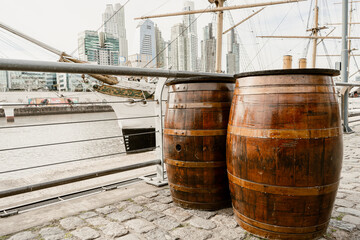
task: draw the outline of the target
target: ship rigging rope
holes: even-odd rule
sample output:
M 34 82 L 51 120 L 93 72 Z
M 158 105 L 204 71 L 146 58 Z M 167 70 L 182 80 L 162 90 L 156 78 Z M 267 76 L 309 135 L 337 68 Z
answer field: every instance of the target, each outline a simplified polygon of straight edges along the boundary
M 4 34 L 6 34 L 5 35 L 1 35 L 0 36 L 0 41 L 14 49 L 15 49 L 19 50 L 23 52 L 29 56 L 33 58 L 38 59 L 38 58 L 34 56 L 31 52 L 24 48 L 20 45 L 16 43 L 16 42 L 5 36 L 6 35 L 12 36 L 9 33 L 0 29 L 0 32 Z
M 126 151 L 108 154 L 96 156 L 89 157 L 72 160 L 47 164 L 40 165 L 29 167 L 16 169 L 4 171 L 0 172 L 0 174 L 4 174 L 11 173 L 15 172 L 28 170 L 40 168 L 45 167 L 60 165 L 69 163 L 73 163 L 82 161 L 95 159 L 100 158 L 115 156 L 138 151 L 139 150 L 135 150 L 135 151 Z M 144 148 L 140 150 L 153 150 L 154 148 L 155 147 L 150 147 L 152 148 Z M 159 148 L 161 146 L 156 146 L 155 148 Z
M 121 10 L 125 7 L 130 0 L 126 0 L 128 1 L 123 5 L 116 11 L 115 11 L 113 15 L 108 19 L 96 30 L 97 32 L 108 22 Z M 73 51 L 72 51 L 70 55 L 72 56 L 77 50 L 78 52 L 78 49 L 84 45 L 84 42 L 83 42 Z
M 157 53 L 157 55 L 148 62 L 144 67 L 145 68 L 153 61 L 162 53 L 172 44 L 188 29 L 191 25 L 195 23 L 200 16 L 202 16 L 205 11 L 210 8 L 212 4 L 209 4 L 207 8 L 202 12 L 187 26 L 175 39 L 170 42 L 167 46 Z
M 275 29 L 272 33 L 271 36 L 273 36 L 278 29 L 287 17 L 293 8 L 294 6 L 293 4 L 289 9 L 286 14 Z M 245 69 L 247 69 L 249 66 L 260 53 L 262 50 L 270 40 L 270 37 L 263 45 L 253 58 Z
M 4 149 L 0 149 L 0 152 L 7 151 L 19 150 L 36 148 L 40 147 L 44 147 L 61 145 L 68 144 L 81 143 L 85 142 L 96 141 L 112 139 L 124 137 L 124 135 L 119 135 L 117 136 L 111 136 L 98 138 L 88 139 L 79 140 L 63 142 L 51 143 L 46 144 L 34 145 L 20 147 L 8 148 Z M 135 136 L 142 135 L 159 132 L 157 131 L 148 131 L 150 132 L 145 132 L 133 134 L 126 134 L 126 136 Z

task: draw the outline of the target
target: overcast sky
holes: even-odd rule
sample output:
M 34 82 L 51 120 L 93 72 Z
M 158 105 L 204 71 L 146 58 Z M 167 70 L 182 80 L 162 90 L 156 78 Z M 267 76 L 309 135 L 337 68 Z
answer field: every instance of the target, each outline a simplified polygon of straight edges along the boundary
M 121 3 L 125 4 L 128 0 L 0 0 L 0 22 L 19 30 L 62 51 L 70 53 L 77 49 L 77 36 L 79 32 L 86 30 L 96 30 L 102 25 L 102 16 L 107 4 Z M 282 56 L 286 54 L 293 55 L 295 67 L 299 58 L 304 56 L 308 40 L 299 39 L 291 40 L 287 39 L 279 40 L 274 40 L 254 38 L 258 35 L 307 35 L 306 26 L 312 27 L 312 16 L 309 20 L 309 10 L 313 12 L 313 7 L 310 7 L 311 0 L 304 2 L 270 6 L 249 21 L 239 26 L 237 30 L 241 35 L 241 41 L 248 57 L 243 58 L 242 68 L 246 70 L 273 69 L 282 67 Z M 125 8 L 127 35 L 130 50 L 135 49 L 134 44 L 135 27 L 139 22 L 133 19 L 138 16 L 181 11 L 183 0 L 129 0 Z M 0 58 L 15 58 L 41 60 L 57 60 L 56 56 L 15 37 L 4 30 L 0 30 Z M 341 5 L 333 4 L 341 0 L 319 0 L 320 7 L 320 24 L 332 22 L 339 22 L 341 18 Z M 159 27 L 163 34 L 165 40 L 169 40 L 171 26 L 182 21 L 182 17 L 152 19 Z M 323 44 L 319 44 L 319 54 L 324 54 L 327 49 L 328 54 L 339 54 L 341 50 L 340 41 L 326 41 L 326 49 L 325 51 Z M 206 13 L 199 16 L 197 25 L 199 41 L 202 37 L 202 28 L 208 23 L 214 21 L 214 14 Z M 236 10 L 231 11 L 235 24 L 259 8 Z M 228 0 L 228 5 L 237 5 L 258 2 L 267 2 L 271 0 Z M 206 0 L 195 0 L 195 9 L 206 9 L 210 3 Z M 338 59 L 332 58 L 330 64 L 327 58 L 321 58 L 318 67 L 329 67 Z M 224 29 L 230 26 L 229 16 L 225 15 Z M 340 36 L 341 30 L 340 27 L 331 34 Z M 308 53 L 308 62 L 311 63 L 311 44 Z M 226 52 L 226 36 L 224 36 L 223 52 Z M 325 35 L 332 30 L 332 25 L 330 29 L 324 30 L 321 35 Z M 353 47 L 357 47 L 358 43 L 354 41 Z M 354 16 L 358 18 L 358 11 Z

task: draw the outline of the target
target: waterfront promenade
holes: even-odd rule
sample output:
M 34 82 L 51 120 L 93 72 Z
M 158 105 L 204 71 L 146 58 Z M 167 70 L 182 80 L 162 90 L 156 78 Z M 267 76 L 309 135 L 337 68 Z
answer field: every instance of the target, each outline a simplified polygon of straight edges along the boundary
M 115 239 L 124 240 L 147 239 L 194 239 L 198 240 L 207 239 L 260 239 L 249 234 L 240 228 L 234 220 L 231 208 L 215 211 L 202 211 L 186 210 L 175 206 L 171 199 L 168 187 L 158 188 L 147 185 L 142 182 L 99 194 L 75 199 L 58 204 L 37 209 L 18 215 L 0 219 L 0 239 L 22 240 L 29 239 L 43 239 L 47 240 L 66 239 Z M 356 240 L 360 239 L 360 122 L 353 126 L 355 133 L 344 135 L 344 155 L 341 182 L 327 234 L 323 236 L 321 240 L 339 239 Z

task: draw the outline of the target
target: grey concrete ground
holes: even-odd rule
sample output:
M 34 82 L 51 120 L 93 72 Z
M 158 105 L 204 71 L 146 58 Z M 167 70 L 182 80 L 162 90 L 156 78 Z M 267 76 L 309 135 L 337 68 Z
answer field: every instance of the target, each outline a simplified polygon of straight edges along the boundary
M 41 213 L 37 210 L 24 213 L 23 218 L 21 215 L 0 219 L 0 230 L 7 234 L 0 238 L 2 240 L 8 239 L 13 240 L 42 239 L 48 240 L 65 239 L 114 239 L 125 240 L 148 239 L 194 239 L 198 240 L 207 239 L 259 239 L 246 232 L 238 226 L 233 217 L 233 213 L 231 208 L 215 211 L 204 211 L 186 210 L 176 206 L 172 202 L 168 188 L 157 189 L 144 185 L 129 186 L 126 190 L 122 189 L 115 190 L 110 193 L 96 195 L 97 202 L 93 200 L 87 204 L 80 204 L 81 199 L 72 200 L 73 211 L 62 215 L 58 213 L 61 208 L 60 204 L 50 207 Z M 330 225 L 326 234 L 320 240 L 340 239 L 355 240 L 360 240 L 360 122 L 358 126 L 353 126 L 356 133 L 344 136 L 344 157 L 341 181 Z M 47 216 L 46 220 L 40 221 Z

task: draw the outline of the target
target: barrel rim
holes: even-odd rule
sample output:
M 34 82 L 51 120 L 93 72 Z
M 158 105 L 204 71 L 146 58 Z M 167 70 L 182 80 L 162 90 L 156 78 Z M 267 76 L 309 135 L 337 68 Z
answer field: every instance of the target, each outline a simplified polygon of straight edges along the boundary
M 260 76 L 279 75 L 289 75 L 293 74 L 298 75 L 319 75 L 332 76 L 336 76 L 340 75 L 340 71 L 336 69 L 329 69 L 313 68 L 310 68 L 306 69 L 280 69 L 261 71 L 245 72 L 243 73 L 235 74 L 234 78 L 239 78 L 255 76 Z
M 167 87 L 168 86 L 177 84 L 196 83 L 235 83 L 236 81 L 236 79 L 227 77 L 223 76 L 225 77 L 199 77 L 181 78 L 177 78 L 166 82 Z

